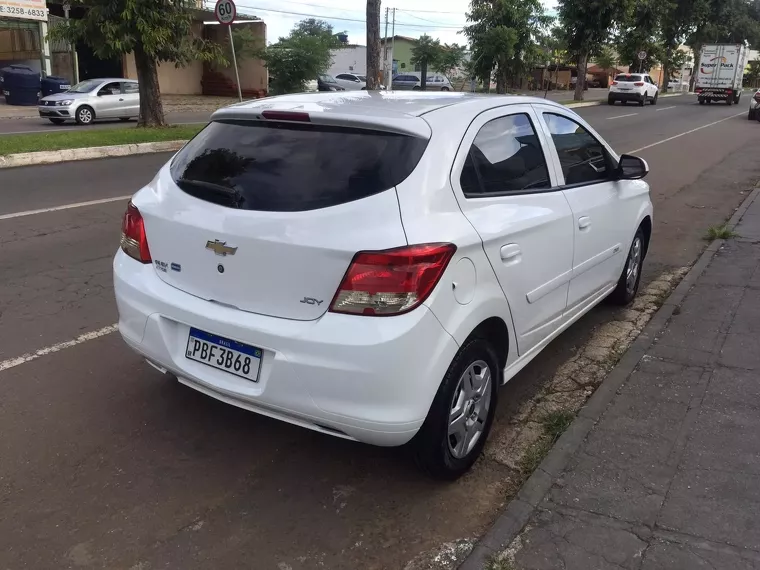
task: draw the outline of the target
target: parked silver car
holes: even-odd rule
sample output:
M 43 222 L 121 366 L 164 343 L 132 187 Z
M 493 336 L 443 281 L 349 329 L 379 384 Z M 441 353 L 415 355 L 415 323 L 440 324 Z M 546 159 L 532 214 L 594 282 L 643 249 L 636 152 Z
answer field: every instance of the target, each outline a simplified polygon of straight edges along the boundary
M 421 74 L 418 72 L 407 72 L 395 76 L 392 80 L 392 89 L 397 90 L 421 90 Z M 427 73 L 426 90 L 431 91 L 449 91 L 453 90 L 451 83 L 445 76 L 435 73 Z
M 39 103 L 38 109 L 40 117 L 48 119 L 55 124 L 61 124 L 68 120 L 73 120 L 80 124 L 89 124 L 98 119 L 119 119 L 123 121 L 138 117 L 140 104 L 138 81 L 123 79 L 107 78 L 105 79 L 91 79 L 80 82 L 67 91 L 42 98 Z

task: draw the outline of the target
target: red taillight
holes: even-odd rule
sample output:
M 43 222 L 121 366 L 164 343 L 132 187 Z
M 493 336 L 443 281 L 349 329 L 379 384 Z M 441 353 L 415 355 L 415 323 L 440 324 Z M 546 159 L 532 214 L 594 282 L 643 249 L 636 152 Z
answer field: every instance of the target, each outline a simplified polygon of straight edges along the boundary
M 728 95 L 731 95 L 733 93 L 732 89 L 728 89 L 727 92 Z
M 121 249 L 129 256 L 143 263 L 147 264 L 152 262 L 151 256 L 148 245 L 143 219 L 138 209 L 130 202 L 125 213 L 122 226 Z
M 613 86 L 618 85 L 618 82 L 617 81 L 613 81 L 612 84 Z
M 635 81 L 634 86 L 640 87 L 638 86 L 644 86 L 644 82 L 636 82 Z
M 425 301 L 435 287 L 456 250 L 456 246 L 452 244 L 437 243 L 410 246 L 377 252 L 360 252 L 355 255 L 346 273 L 330 306 L 330 312 L 372 316 L 386 316 L 402 314 L 412 310 Z
M 760 91 L 757 91 L 754 95 L 753 97 L 756 101 L 760 101 Z
M 291 121 L 302 122 L 310 122 L 310 118 L 309 114 L 305 112 L 267 110 L 262 112 L 262 117 L 269 120 Z
M 698 94 L 702 92 L 702 89 L 700 88 L 696 88 L 694 92 Z

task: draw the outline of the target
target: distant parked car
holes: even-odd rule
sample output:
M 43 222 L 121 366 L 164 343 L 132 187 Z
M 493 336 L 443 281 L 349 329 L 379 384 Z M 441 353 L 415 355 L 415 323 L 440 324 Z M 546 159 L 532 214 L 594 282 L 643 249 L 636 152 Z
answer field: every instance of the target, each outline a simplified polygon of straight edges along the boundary
M 341 73 L 335 76 L 336 82 L 347 90 L 362 90 L 366 88 L 366 76 L 350 73 Z
M 114 78 L 105 79 L 91 79 L 83 81 L 75 85 L 68 91 L 47 96 L 42 98 L 39 103 L 38 109 L 40 117 L 49 119 L 53 124 L 62 124 L 68 120 L 73 120 L 82 125 L 89 124 L 98 119 L 118 119 L 126 121 L 139 116 L 140 103 L 138 82 L 133 80 Z
M 320 74 L 317 79 L 318 87 L 318 91 L 343 91 L 347 90 L 344 87 L 337 83 L 336 79 L 330 75 L 326 74 Z
M 396 75 L 392 80 L 392 89 L 397 90 L 421 90 L 421 75 L 417 72 L 408 72 L 408 73 Z M 432 91 L 449 91 L 453 90 L 451 83 L 445 76 L 438 74 L 427 74 L 426 89 Z

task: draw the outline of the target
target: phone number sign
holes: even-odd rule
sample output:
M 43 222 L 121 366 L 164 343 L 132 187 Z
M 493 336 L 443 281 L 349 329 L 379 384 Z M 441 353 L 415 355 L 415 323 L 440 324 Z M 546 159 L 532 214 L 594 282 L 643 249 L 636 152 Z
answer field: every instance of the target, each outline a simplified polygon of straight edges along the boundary
M 0 18 L 12 18 L 28 20 L 36 20 L 43 21 L 47 20 L 47 10 L 45 0 L 0 0 Z

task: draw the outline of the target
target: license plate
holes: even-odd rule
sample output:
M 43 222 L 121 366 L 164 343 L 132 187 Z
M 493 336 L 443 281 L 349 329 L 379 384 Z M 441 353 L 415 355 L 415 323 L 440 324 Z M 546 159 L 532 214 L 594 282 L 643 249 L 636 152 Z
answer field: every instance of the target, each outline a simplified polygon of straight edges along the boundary
M 262 355 L 261 349 L 196 329 L 191 327 L 189 334 L 186 351 L 186 358 L 252 381 L 257 383 Z

